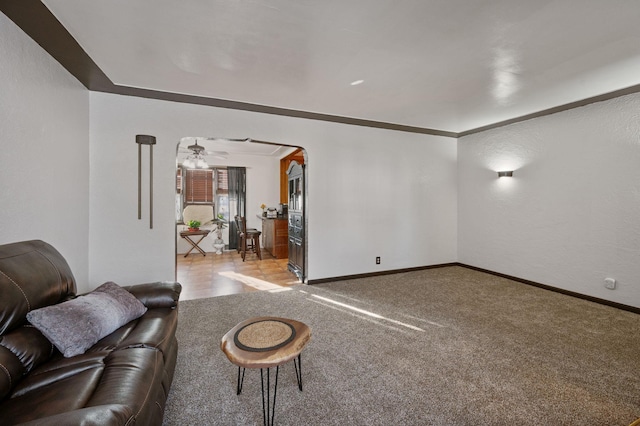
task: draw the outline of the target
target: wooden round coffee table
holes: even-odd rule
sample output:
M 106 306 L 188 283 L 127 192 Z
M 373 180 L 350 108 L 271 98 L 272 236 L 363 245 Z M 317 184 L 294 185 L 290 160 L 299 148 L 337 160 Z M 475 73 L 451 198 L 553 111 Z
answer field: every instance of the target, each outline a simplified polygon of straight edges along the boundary
M 279 366 L 293 359 L 299 389 L 302 391 L 302 381 L 301 352 L 311 338 L 311 329 L 304 323 L 290 319 L 274 317 L 256 317 L 244 321 L 238 324 L 223 336 L 221 342 L 221 349 L 232 363 L 238 366 L 237 396 L 241 393 L 245 370 L 247 368 L 260 368 L 262 384 L 262 394 L 263 420 L 265 425 L 273 425 L 277 390 L 277 385 Z M 271 367 L 276 367 L 275 381 L 273 393 L 273 403 L 270 402 L 270 371 Z M 265 378 L 263 372 L 266 368 L 266 399 L 265 396 Z

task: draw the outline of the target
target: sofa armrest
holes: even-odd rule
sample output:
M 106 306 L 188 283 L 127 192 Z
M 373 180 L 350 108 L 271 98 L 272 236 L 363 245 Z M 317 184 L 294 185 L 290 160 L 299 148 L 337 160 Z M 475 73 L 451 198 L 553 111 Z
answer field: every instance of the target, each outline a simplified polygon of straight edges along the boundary
M 158 282 L 141 284 L 122 287 L 131 293 L 149 309 L 156 308 L 176 308 L 178 304 L 178 300 L 181 292 L 182 287 L 180 283 L 167 281 L 165 282 Z

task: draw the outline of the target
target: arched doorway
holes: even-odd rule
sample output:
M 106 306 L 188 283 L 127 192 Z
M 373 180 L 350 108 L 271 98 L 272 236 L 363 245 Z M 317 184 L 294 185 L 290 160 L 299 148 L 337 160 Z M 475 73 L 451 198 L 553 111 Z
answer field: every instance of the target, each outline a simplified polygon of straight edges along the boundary
M 212 213 L 215 218 L 221 212 L 227 221 L 223 237 L 226 244 L 223 256 L 216 255 L 213 244 L 215 231 L 213 231 L 200 242 L 205 255 L 193 251 L 184 259 L 184 253 L 189 247 L 180 235 L 180 231 L 185 225 L 180 214 L 184 208 L 184 177 L 180 174 L 186 173 L 183 165 L 186 158 L 195 154 L 190 148 L 197 144 L 201 149 L 201 156 L 206 164 L 206 170 L 212 171 L 213 184 L 218 185 L 227 168 L 246 167 L 246 195 L 245 204 L 248 227 L 262 229 L 260 204 L 266 204 L 272 214 L 275 208 L 280 214 L 287 201 L 287 193 L 286 169 L 291 158 L 297 158 L 301 161 L 308 162 L 305 150 L 299 147 L 246 139 L 227 139 L 204 137 L 184 137 L 178 144 L 176 154 L 176 277 L 187 288 L 193 276 L 186 276 L 184 268 L 211 262 L 219 262 L 224 258 L 231 258 L 237 262 L 236 251 L 229 248 L 230 237 L 236 231 L 229 223 L 230 208 L 224 208 L 223 203 L 230 200 L 219 194 L 212 194 Z M 258 268 L 265 271 L 264 275 L 256 277 L 248 273 L 249 263 L 259 259 L 249 256 L 244 264 L 239 264 L 235 270 L 228 265 L 214 264 L 210 271 L 205 272 L 199 277 L 201 290 L 197 294 L 186 289 L 186 298 L 208 297 L 218 295 L 265 289 L 270 289 L 272 284 L 281 285 L 283 280 L 287 279 L 287 259 L 276 259 L 267 251 L 264 252 L 266 259 L 258 263 Z M 284 284 L 305 282 L 306 276 L 297 277 L 291 273 L 291 279 Z M 279 274 L 277 268 L 268 265 L 275 262 L 286 271 Z M 266 274 L 267 270 L 274 272 L 274 279 Z M 184 267 L 186 260 L 193 260 L 188 266 Z M 239 280 L 242 285 L 235 285 L 231 284 Z M 217 281 L 221 288 L 215 289 Z

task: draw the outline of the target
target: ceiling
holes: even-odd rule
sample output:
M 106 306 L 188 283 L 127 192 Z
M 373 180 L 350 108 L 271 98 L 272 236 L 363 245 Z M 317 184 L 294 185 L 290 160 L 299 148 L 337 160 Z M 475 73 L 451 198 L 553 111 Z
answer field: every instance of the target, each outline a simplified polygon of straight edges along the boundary
M 356 120 L 355 124 L 381 123 L 419 129 L 426 133 L 458 135 L 509 122 L 626 93 L 640 91 L 640 1 L 634 0 L 189 0 L 41 0 L 115 86 L 191 96 L 247 105 L 255 105 L 267 112 L 329 120 L 334 116 Z
M 249 138 L 243 139 L 230 139 L 207 137 L 182 137 L 177 149 L 177 161 L 181 164 L 186 158 L 195 152 L 188 147 L 197 144 L 204 149 L 200 152 L 207 162 L 212 164 L 219 160 L 225 160 L 238 155 L 246 155 L 276 158 L 281 158 L 293 152 L 296 148 L 263 141 L 255 141 Z

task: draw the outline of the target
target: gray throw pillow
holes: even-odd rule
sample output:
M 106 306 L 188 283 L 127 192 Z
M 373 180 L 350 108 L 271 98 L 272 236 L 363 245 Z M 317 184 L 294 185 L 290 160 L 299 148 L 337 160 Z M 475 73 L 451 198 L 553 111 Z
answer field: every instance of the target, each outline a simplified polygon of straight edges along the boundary
M 130 293 L 113 282 L 107 282 L 90 293 L 62 303 L 30 311 L 27 315 L 27 320 L 55 345 L 65 357 L 72 357 L 83 353 L 101 339 L 127 323 L 143 315 L 147 309 L 143 304 Z

